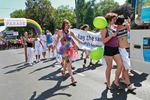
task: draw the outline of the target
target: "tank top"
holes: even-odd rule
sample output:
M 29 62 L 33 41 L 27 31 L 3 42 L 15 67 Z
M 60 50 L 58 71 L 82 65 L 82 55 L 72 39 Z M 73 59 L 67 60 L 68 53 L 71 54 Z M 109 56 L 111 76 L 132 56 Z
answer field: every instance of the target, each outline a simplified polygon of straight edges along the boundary
M 128 31 L 127 33 L 127 28 L 124 26 L 122 30 L 117 30 L 117 38 L 124 37 L 122 36 L 127 36 L 128 34 L 127 35 Z
M 33 47 L 33 43 L 31 43 L 27 42 L 27 47 Z M 27 38 L 30 39 L 32 38 Z
M 105 46 L 114 47 L 118 47 L 118 43 L 117 36 L 113 37 L 109 40 L 109 41 L 104 44 Z M 106 37 L 110 36 L 109 35 L 109 33 L 113 33 L 117 31 L 110 29 L 106 28 L 107 30 Z
M 47 44 L 52 43 L 52 40 L 50 40 L 50 36 L 51 38 L 50 34 L 45 35 L 47 36 Z

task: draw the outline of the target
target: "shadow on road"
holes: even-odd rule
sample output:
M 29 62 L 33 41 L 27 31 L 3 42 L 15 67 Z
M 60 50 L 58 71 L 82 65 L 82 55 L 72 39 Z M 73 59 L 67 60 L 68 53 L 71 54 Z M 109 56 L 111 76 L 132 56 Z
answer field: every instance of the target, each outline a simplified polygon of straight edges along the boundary
M 132 84 L 133 82 L 136 87 L 141 87 L 142 86 L 142 82 L 146 80 L 148 79 L 146 78 L 150 75 L 149 74 L 143 73 L 140 74 L 132 70 L 131 71 L 131 72 L 133 75 L 134 76 L 130 76 L 130 80 Z
M 92 100 L 127 100 L 127 95 L 130 94 L 136 95 L 137 94 L 133 91 L 117 90 L 109 90 L 107 88 L 101 93 L 101 97 L 100 98 L 96 98 Z M 111 97 L 108 98 L 107 96 L 108 94 L 108 90 L 109 91 L 112 93 L 111 96 Z M 110 93 L 109 95 L 110 96 Z
M 16 69 L 6 72 L 5 74 L 10 74 L 11 73 L 18 72 L 28 67 L 31 67 L 27 64 L 23 64 L 25 65 L 21 65 L 17 67 L 16 68 Z
M 21 62 L 21 63 L 11 65 L 3 67 L 3 69 L 5 69 L 10 67 L 17 66 L 24 63 L 25 62 Z
M 40 78 L 39 81 L 44 80 L 53 80 L 58 81 L 56 85 L 52 88 L 49 89 L 43 92 L 36 98 L 35 99 L 36 93 L 37 92 L 33 92 L 33 94 L 29 100 L 45 100 L 51 97 L 59 95 L 64 95 L 69 97 L 73 96 L 71 94 L 67 93 L 65 93 L 63 92 L 64 90 L 70 88 L 68 87 L 72 85 L 73 84 L 64 85 L 66 86 L 61 86 L 62 81 L 63 81 L 65 80 L 61 77 L 63 76 L 58 76 L 56 75 L 61 73 L 61 68 L 60 68 L 56 71 L 51 73 Z M 59 90 L 62 90 L 62 92 L 63 93 L 55 93 Z

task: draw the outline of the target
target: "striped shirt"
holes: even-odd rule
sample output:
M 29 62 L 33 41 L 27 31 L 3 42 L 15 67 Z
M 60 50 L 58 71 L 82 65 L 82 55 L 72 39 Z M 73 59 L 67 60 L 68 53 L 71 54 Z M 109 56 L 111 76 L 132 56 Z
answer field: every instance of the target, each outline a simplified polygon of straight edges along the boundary
M 117 38 L 124 37 L 122 36 L 127 36 L 128 34 L 127 35 L 128 32 L 126 27 L 124 26 L 122 30 L 117 30 Z

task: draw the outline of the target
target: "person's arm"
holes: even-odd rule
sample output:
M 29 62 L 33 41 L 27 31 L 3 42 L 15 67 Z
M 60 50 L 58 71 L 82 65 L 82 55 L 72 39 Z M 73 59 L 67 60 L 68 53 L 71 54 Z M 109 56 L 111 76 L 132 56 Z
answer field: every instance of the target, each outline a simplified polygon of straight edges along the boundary
M 71 36 L 76 40 L 79 42 L 85 44 L 83 43 L 87 43 L 80 40 L 75 36 L 73 32 L 71 32 Z
M 117 35 L 117 31 L 116 33 L 113 33 L 107 37 L 106 36 L 107 31 L 105 27 L 104 29 L 101 30 L 101 36 L 102 42 L 103 44 L 107 42 L 113 37 Z
M 41 41 L 39 41 L 43 48 L 44 48 L 43 43 L 42 45 Z
M 128 17 L 127 21 L 130 26 L 131 24 L 131 19 Z
M 27 39 L 29 38 L 26 38 L 26 40 L 29 44 L 30 43 L 32 42 Z
M 50 39 L 52 42 L 52 34 L 50 32 Z
M 130 26 L 128 25 L 126 25 L 127 31 L 131 32 L 130 31 Z

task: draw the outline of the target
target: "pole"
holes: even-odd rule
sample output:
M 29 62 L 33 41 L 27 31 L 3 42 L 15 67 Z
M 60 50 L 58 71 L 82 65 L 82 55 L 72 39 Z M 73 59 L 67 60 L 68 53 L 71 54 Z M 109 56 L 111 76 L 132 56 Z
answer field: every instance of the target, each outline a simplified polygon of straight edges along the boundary
M 75 0 L 75 4 L 76 16 L 76 28 L 78 29 L 79 28 L 78 19 L 78 13 L 77 8 L 77 4 L 76 0 Z

